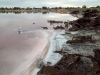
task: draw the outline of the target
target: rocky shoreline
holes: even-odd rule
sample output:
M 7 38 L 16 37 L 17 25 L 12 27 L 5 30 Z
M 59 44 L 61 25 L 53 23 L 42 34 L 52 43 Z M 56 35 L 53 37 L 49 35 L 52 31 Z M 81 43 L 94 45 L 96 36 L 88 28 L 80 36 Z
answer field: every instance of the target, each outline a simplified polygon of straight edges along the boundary
M 56 54 L 54 55 L 59 54 L 63 56 L 59 58 L 61 58 L 56 64 L 52 65 L 52 64 L 53 63 L 48 61 L 45 65 L 42 65 L 42 67 L 38 73 L 36 74 L 39 75 L 100 75 L 100 58 L 99 60 L 100 54 L 100 29 L 99 31 L 100 25 L 100 16 L 96 14 L 98 13 L 97 12 L 86 10 L 83 16 L 84 17 L 77 19 L 79 20 L 74 21 L 71 23 L 72 25 L 68 30 L 68 26 L 66 26 L 67 28 L 65 28 L 65 32 L 63 33 L 63 37 L 67 40 L 63 45 L 61 50 L 58 50 L 52 51 Z M 60 35 L 62 35 L 61 33 Z
M 91 75 L 91 74 L 95 75 L 99 75 L 100 73 L 99 74 L 100 70 L 100 66 L 99 68 L 100 61 L 96 59 L 99 59 L 100 49 L 99 51 L 100 47 L 99 48 L 100 44 L 100 40 L 99 42 L 100 35 L 96 33 L 94 32 L 96 31 L 85 31 L 84 33 L 84 29 L 83 31 L 79 31 L 78 33 L 74 34 L 66 34 L 66 36 L 65 36 L 67 39 L 67 41 L 69 37 L 71 39 L 72 36 L 79 35 L 85 35 L 90 34 L 91 36 L 91 33 L 94 37 L 92 38 L 97 42 L 93 43 L 87 43 L 89 42 L 84 43 L 80 43 L 64 44 L 64 46 L 62 50 L 54 51 L 54 53 L 58 53 L 62 55 L 63 56 L 55 65 L 51 66 L 49 65 L 53 62 L 47 62 L 47 64 L 41 68 L 41 69 L 38 73 L 37 75 L 43 75 L 41 74 L 49 75 L 47 74 L 52 75 L 52 74 L 56 75 L 60 75 L 64 74 L 65 75 L 65 74 L 70 75 L 78 75 L 76 74 L 83 75 Z M 95 52 L 97 51 L 98 53 Z M 79 66 L 74 66 L 77 65 Z

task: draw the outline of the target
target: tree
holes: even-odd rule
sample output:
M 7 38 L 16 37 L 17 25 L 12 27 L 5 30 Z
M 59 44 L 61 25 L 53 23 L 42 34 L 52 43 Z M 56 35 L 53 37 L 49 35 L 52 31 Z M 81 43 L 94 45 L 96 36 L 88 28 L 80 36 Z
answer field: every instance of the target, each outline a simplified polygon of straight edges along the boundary
M 96 6 L 96 8 L 100 8 L 100 6 Z
M 62 7 L 59 7 L 59 9 L 62 9 Z
M 20 7 L 15 7 L 12 9 L 16 10 L 20 10 Z
M 5 10 L 5 8 L 3 7 L 1 7 L 0 10 Z
M 55 9 L 58 9 L 58 7 L 55 7 Z
M 26 10 L 32 10 L 32 8 L 28 7 L 27 6 Z
M 83 5 L 82 8 L 87 8 L 87 6 L 85 5 Z
M 43 6 L 42 9 L 47 10 L 47 7 L 45 6 Z

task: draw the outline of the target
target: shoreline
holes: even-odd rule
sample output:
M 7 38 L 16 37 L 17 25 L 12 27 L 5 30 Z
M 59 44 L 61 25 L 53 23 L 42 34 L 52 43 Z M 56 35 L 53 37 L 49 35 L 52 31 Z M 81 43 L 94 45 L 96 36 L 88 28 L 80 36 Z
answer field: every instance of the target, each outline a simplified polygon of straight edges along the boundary
M 11 63 L 14 63 L 10 65 L 12 66 L 5 67 L 4 71 L 5 70 L 8 72 L 3 73 L 3 71 L 0 72 L 5 75 L 9 73 L 11 75 L 11 74 L 14 75 L 20 75 L 28 69 L 31 64 L 32 66 L 33 61 L 37 59 L 39 56 L 41 52 L 46 45 L 45 40 L 46 42 L 45 38 L 46 39 L 41 33 L 40 29 L 41 30 L 45 31 L 43 30 L 45 29 L 43 29 L 39 26 L 39 27 L 37 26 L 43 23 L 40 22 L 40 23 L 39 24 L 37 23 L 34 21 L 36 24 L 36 25 L 31 24 L 33 23 L 33 19 L 32 21 L 29 21 L 25 18 L 26 19 L 21 21 L 23 22 L 24 20 L 25 24 L 26 25 L 23 24 L 24 25 L 19 24 L 21 25 L 18 25 L 20 21 L 18 19 L 18 24 L 17 22 L 15 23 L 16 20 L 13 21 L 15 22 L 11 21 L 11 22 L 15 24 L 16 25 L 14 25 L 11 27 L 9 27 L 9 32 L 7 27 L 5 30 L 1 31 L 2 32 L 6 33 L 6 35 L 8 31 L 8 34 L 10 34 L 8 39 L 7 37 L 7 39 L 8 42 L 6 42 L 6 40 L 3 39 L 6 38 L 2 35 L 5 38 L 1 38 L 4 40 L 2 40 L 3 44 L 5 41 L 5 43 L 4 47 L 5 45 L 7 46 L 5 50 L 3 50 L 1 51 L 6 51 L 6 49 L 10 48 L 9 49 L 9 52 L 6 52 L 7 57 L 6 57 L 5 56 L 4 54 L 0 56 L 4 56 L 9 61 L 5 62 L 7 63 L 8 66 L 9 64 L 10 62 L 11 60 Z M 50 31 L 48 32 L 53 32 L 57 31 L 55 30 L 50 26 L 47 27 L 51 27 L 49 28 L 55 31 L 48 30 Z M 21 30 L 21 34 L 18 34 L 18 30 Z M 37 27 L 37 28 L 35 31 L 34 28 Z M 44 24 L 43 25 L 44 26 L 48 26 Z M 26 24 L 26 20 L 28 21 Z M 36 32 L 36 31 L 40 31 L 40 32 Z M 30 27 L 26 28 L 28 26 L 29 26 Z M 18 17 L 17 14 L 16 17 Z M 8 35 L 5 36 L 8 37 Z M 34 16 L 33 13 L 32 15 Z M 12 37 L 13 34 L 13 39 Z M 13 16 L 15 16 L 14 14 Z M 42 18 L 44 18 L 43 16 Z M 25 28 L 23 27 L 25 26 Z M 47 29 L 46 31 L 48 31 Z M 5 32 L 6 30 L 7 32 Z M 7 62 L 8 62 L 9 62 L 8 64 Z M 10 72 L 9 70 L 10 68 Z M 60 17 L 60 14 L 59 15 Z M 28 22 L 28 25 L 27 24 Z M 10 42 L 12 43 L 9 43 Z M 9 60 L 8 58 L 9 57 Z
M 27 64 L 26 63 L 23 65 L 20 68 L 18 67 L 16 74 L 17 74 L 17 72 L 21 72 L 20 75 L 36 75 L 36 73 L 35 72 L 39 71 L 39 69 L 41 69 L 41 66 L 40 65 L 42 64 L 42 67 L 44 65 L 48 66 L 48 62 L 50 62 L 50 64 L 49 64 L 51 66 L 54 65 L 59 62 L 58 61 L 62 58 L 63 55 L 59 53 L 55 53 L 60 51 L 66 51 L 67 54 L 79 54 L 85 56 L 91 55 L 94 56 L 93 51 L 94 48 L 99 48 L 100 43 L 99 43 L 99 35 L 97 35 L 97 33 L 93 32 L 90 31 L 88 32 L 84 30 L 83 31 L 81 30 L 76 33 L 68 32 L 66 30 L 64 30 L 65 32 L 62 33 L 63 30 L 61 30 L 60 31 L 58 30 L 58 31 L 54 31 L 54 30 L 50 31 L 48 29 L 47 32 L 45 30 L 44 33 L 46 33 L 48 36 L 46 36 L 46 38 L 44 38 L 44 42 L 43 39 L 41 39 L 42 41 L 41 42 L 42 42 L 42 44 L 39 45 L 41 46 L 39 50 L 42 52 L 36 51 L 37 54 L 35 54 L 35 55 L 37 55 L 37 56 L 35 56 L 36 59 L 35 59 L 35 61 L 33 62 L 34 59 L 31 60 L 30 62 L 29 62 Z M 78 43 L 78 44 L 77 43 L 76 44 L 75 43 L 73 44 L 73 43 L 68 43 L 68 41 L 70 41 L 70 40 L 73 41 L 73 37 L 78 36 L 79 38 L 80 36 L 85 36 L 86 38 L 87 36 L 93 35 L 94 37 L 93 37 L 93 41 L 95 39 L 96 40 L 96 43 L 89 43 L 89 41 L 85 43 Z M 29 56 L 30 58 L 34 58 L 34 55 L 32 55 L 31 57 Z M 37 40 L 39 40 L 39 38 L 38 37 L 36 37 Z M 22 68 L 24 68 L 24 71 L 22 71 Z M 37 66 L 39 64 L 40 68 Z M 24 67 L 25 66 L 27 67 L 27 69 Z M 43 45 L 43 43 L 46 43 Z M 37 50 L 38 48 L 34 50 Z M 42 47 L 42 45 L 44 46 Z M 88 53 L 87 51 L 89 51 Z M 31 65 L 29 66 L 29 64 Z M 29 39 L 32 40 L 32 39 Z M 69 33 L 67 34 L 67 33 Z M 84 39 L 83 40 L 84 41 Z M 41 48 L 42 47 L 42 49 Z M 41 61 L 43 61 L 41 62 Z M 28 65 L 28 67 L 27 66 Z M 45 35 L 45 34 L 44 34 Z M 76 40 L 77 41 L 77 40 Z M 97 40 L 98 40 L 98 41 Z M 98 43 L 97 42 L 98 42 Z M 88 47 L 89 46 L 89 47 Z M 32 53 L 31 53 L 32 54 Z M 33 54 L 34 54 L 34 53 Z M 38 54 L 38 55 L 37 54 Z M 30 63 L 31 63 L 31 64 Z M 26 70 L 25 69 L 26 69 Z M 20 71 L 21 70 L 21 71 Z M 35 73 L 35 74 L 34 73 Z
M 36 47 L 33 47 L 33 49 L 32 52 L 27 55 L 26 55 L 27 60 L 28 59 L 27 61 L 20 62 L 20 65 L 13 71 L 13 73 L 11 73 L 11 75 L 24 75 L 24 73 L 28 72 L 27 70 L 29 69 L 29 73 L 31 68 L 33 69 L 33 66 L 35 66 L 36 63 L 37 62 L 37 60 L 40 56 L 45 48 L 45 47 L 47 47 L 48 41 L 47 39 L 48 38 L 49 34 L 46 33 L 46 32 L 43 31 L 41 32 L 42 36 L 40 38 L 38 37 L 35 38 L 36 40 L 39 40 L 37 41 L 38 42 L 38 45 L 36 45 Z M 40 31 L 35 31 L 35 33 L 40 33 Z M 32 39 L 29 38 L 30 41 L 29 42 L 32 40 L 34 41 L 33 39 L 34 39 L 34 38 Z M 30 45 L 34 45 L 32 43 Z M 39 43 L 38 41 L 40 41 Z M 39 47 L 41 47 L 41 49 Z M 36 49 L 36 51 L 34 51 Z M 25 75 L 27 75 L 26 73 Z M 28 61 L 28 60 L 30 60 Z M 29 59 L 28 58 L 29 58 Z M 31 67 L 32 66 L 32 67 Z
M 100 58 L 99 60 L 100 54 L 100 33 L 99 35 L 100 31 L 100 24 L 99 19 L 100 21 L 100 15 L 96 16 L 95 20 L 94 21 L 92 26 L 91 22 L 92 24 L 92 21 L 89 21 L 87 25 L 89 24 L 91 26 L 84 26 L 86 21 L 87 24 L 87 17 L 86 13 L 85 13 L 83 18 L 81 18 L 75 21 L 73 21 L 72 25 L 73 26 L 69 28 L 67 32 L 67 30 L 65 30 L 64 36 L 66 39 L 65 43 L 62 44 L 65 45 L 60 48 L 62 49 L 56 50 L 58 49 L 52 50 L 52 53 L 49 52 L 50 56 L 43 60 L 47 60 L 45 64 L 42 67 L 38 73 L 37 71 L 37 75 L 47 74 L 48 75 L 72 75 L 72 74 L 76 75 L 79 74 L 86 75 L 90 74 L 89 75 L 94 72 L 94 74 L 92 75 L 100 74 Z M 91 17 L 89 18 L 88 16 L 88 20 L 92 20 L 91 19 L 92 16 L 90 15 Z M 54 63 L 55 61 L 53 60 L 58 60 L 58 62 Z M 97 27 L 98 25 L 98 29 L 97 31 L 95 30 Z M 60 38 L 59 41 L 61 41 Z M 77 32 L 74 31 L 79 31 Z M 72 33 L 73 32 L 75 33 Z M 56 37 L 55 38 L 56 40 Z M 55 64 L 52 64 L 53 63 Z
M 32 63 L 30 67 L 25 71 L 24 72 L 24 73 L 20 75 L 32 75 L 32 74 L 36 67 L 36 65 L 38 62 L 38 60 L 43 59 L 48 51 L 49 50 L 47 50 L 49 46 L 49 42 L 40 56 L 36 61 Z M 45 54 L 44 56 L 42 55 Z
M 64 65 L 63 58 L 64 60 L 66 59 L 67 59 L 69 63 L 67 64 L 73 64 L 71 65 L 75 64 L 74 62 L 78 61 L 78 60 L 79 57 L 81 62 L 82 60 L 83 64 L 83 65 L 87 65 L 86 67 L 86 71 L 89 66 L 92 67 L 94 67 L 95 66 L 93 61 L 92 58 L 88 58 L 88 56 L 92 56 L 90 57 L 94 56 L 95 58 L 96 54 L 94 51 L 95 49 L 99 49 L 100 47 L 99 48 L 100 44 L 99 39 L 100 38 L 100 34 L 96 34 L 96 32 L 94 31 L 88 31 L 84 32 L 84 30 L 82 30 L 78 32 L 71 32 L 71 34 L 68 34 L 64 35 L 65 39 L 67 39 L 67 41 L 73 38 L 73 36 L 80 36 L 84 35 L 85 36 L 90 35 L 94 35 L 93 39 L 97 40 L 96 41 L 96 43 L 88 43 L 88 42 L 81 44 L 83 43 L 70 44 L 66 43 L 64 44 L 63 42 L 63 46 L 64 45 L 66 46 L 61 48 L 64 48 L 60 50 L 53 50 L 51 51 L 49 58 L 48 56 L 46 60 L 48 60 L 43 62 L 47 62 L 42 66 L 44 67 L 40 68 L 40 70 L 36 70 L 38 74 L 35 75 L 49 74 L 51 75 L 55 73 L 56 73 L 57 70 L 59 74 L 57 75 L 61 75 L 63 74 L 62 70 L 63 72 L 63 68 L 65 69 L 66 74 L 70 72 L 68 71 L 66 71 L 65 67 L 66 69 L 65 63 Z M 62 65 L 60 66 L 65 66 L 63 67 L 60 67 L 61 69 L 60 71 L 59 69 L 60 64 L 59 66 L 60 63 Z M 61 52 L 66 52 L 67 54 L 63 55 L 65 54 L 59 53 Z M 73 69 L 73 68 L 74 67 L 69 67 L 72 68 L 71 72 L 75 71 Z M 80 72 L 81 73 L 81 72 L 82 71 L 78 69 L 79 71 L 77 72 Z M 50 62 L 48 65 L 47 61 L 48 62 Z M 76 65 L 80 63 L 81 64 L 80 62 L 76 64 Z M 82 70 L 83 71 L 82 73 L 84 73 L 86 73 Z M 58 68 L 54 68 L 57 66 Z M 53 61 L 55 60 L 58 62 Z M 71 61 L 74 63 L 69 62 Z M 57 51 L 59 52 L 54 52 Z M 74 58 L 77 57 L 78 57 L 78 58 Z M 36 74 L 31 74 L 34 75 Z M 80 66 L 79 64 L 78 66 Z M 82 68 L 84 68 L 83 66 Z M 69 73 L 68 75 L 70 75 Z M 52 64 L 53 63 L 55 64 Z M 76 74 L 76 71 L 75 72 Z M 65 59 L 64 58 L 65 57 Z
M 48 52 L 50 46 L 50 42 L 49 39 L 52 34 L 48 33 L 46 34 L 48 34 L 47 41 L 48 39 L 47 44 L 44 49 L 40 56 L 37 58 L 38 59 L 34 61 L 27 70 L 24 71 L 23 74 L 20 75 L 34 75 L 31 73 L 34 73 L 35 68 L 36 70 L 36 66 L 39 62 L 39 60 L 41 60 L 45 58 Z M 46 32 L 45 31 L 45 33 L 46 33 Z
M 32 74 L 29 74 L 29 75 L 37 75 L 37 72 L 39 72 L 39 70 L 42 68 L 43 65 L 47 65 L 48 62 L 51 62 L 52 65 L 56 64 L 61 59 L 62 56 L 60 54 L 56 54 L 54 52 L 56 49 L 58 49 L 58 52 L 61 49 L 64 42 L 64 40 L 62 40 L 64 37 L 61 34 L 63 34 L 64 31 L 63 30 L 59 30 L 55 32 L 53 30 L 51 31 L 52 34 L 53 35 L 49 36 L 50 45 L 49 47 L 48 50 L 47 50 L 48 52 L 45 55 L 43 59 L 40 59 L 40 61 L 38 63 L 36 63 L 38 67 L 35 68 Z M 59 42 L 57 40 L 61 39 Z M 55 57 L 55 56 L 60 56 L 60 57 Z M 58 44 L 58 43 L 61 43 L 61 44 Z M 43 55 L 40 55 L 43 56 Z M 53 58 L 55 58 L 53 59 Z M 63 38 L 62 38 L 63 37 Z M 62 41 L 61 40 L 62 40 Z M 42 66 L 41 65 L 42 65 Z M 27 75 L 28 75 L 28 74 Z
M 38 64 L 40 66 L 40 65 L 42 63 L 42 64 L 47 64 L 48 60 L 49 57 L 51 57 L 52 52 L 53 53 L 53 49 L 55 51 L 55 47 L 57 49 L 57 47 L 56 44 L 58 43 L 56 41 L 57 39 L 61 39 L 61 38 L 59 38 L 59 36 L 58 35 L 60 35 L 62 33 L 63 30 L 61 30 L 54 33 L 53 33 L 53 30 L 52 31 L 47 31 L 48 34 L 50 35 L 47 38 L 48 39 L 48 42 L 42 53 L 41 54 L 37 60 L 31 64 L 31 66 L 23 74 L 20 75 L 36 75 L 37 73 L 41 69 L 37 67 Z M 63 56 L 60 56 L 59 60 L 57 57 L 56 60 L 54 59 L 55 60 L 53 64 L 57 63 L 60 59 Z M 60 50 L 60 47 L 59 47 L 59 50 Z M 57 38 L 58 37 L 58 38 Z M 55 41 L 55 42 L 54 41 Z M 63 43 L 62 43 L 63 44 Z M 59 46 L 59 45 L 58 45 Z M 51 58 L 52 59 L 52 58 Z M 50 59 L 49 59 L 50 60 Z M 52 60 L 51 60 L 52 61 Z M 43 62 L 43 63 L 42 62 Z
M 56 13 L 54 12 L 58 13 L 62 13 L 63 15 L 63 13 L 67 14 L 68 12 L 68 10 L 66 9 L 60 9 L 56 10 L 54 9 L 46 10 L 42 9 L 40 10 L 36 10 L 32 9 L 34 10 L 1 10 L 0 13 L 16 13 L 14 14 L 22 13 L 26 13 L 24 12 L 29 13 L 41 13 L 45 14 L 51 12 L 53 12 Z

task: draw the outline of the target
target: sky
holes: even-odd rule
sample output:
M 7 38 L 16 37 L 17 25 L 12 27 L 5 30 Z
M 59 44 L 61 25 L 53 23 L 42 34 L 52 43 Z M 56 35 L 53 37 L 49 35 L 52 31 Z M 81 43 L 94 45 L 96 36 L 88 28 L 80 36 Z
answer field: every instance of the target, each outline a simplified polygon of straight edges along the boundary
M 29 7 L 40 7 L 44 6 L 49 7 L 74 7 L 75 6 L 76 7 L 85 5 L 88 6 L 96 6 L 100 5 L 100 0 L 0 0 L 0 7 L 26 7 L 24 8 Z

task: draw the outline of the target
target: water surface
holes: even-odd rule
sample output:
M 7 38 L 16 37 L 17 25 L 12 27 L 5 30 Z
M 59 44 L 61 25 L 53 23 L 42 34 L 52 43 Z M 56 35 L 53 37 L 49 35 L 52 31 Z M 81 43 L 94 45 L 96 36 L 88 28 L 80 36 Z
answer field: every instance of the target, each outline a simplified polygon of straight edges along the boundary
M 47 31 L 42 30 L 41 26 L 45 26 L 52 30 L 54 29 L 47 23 L 47 20 L 51 20 L 64 21 L 78 19 L 68 14 L 51 13 L 44 14 L 40 13 L 29 13 L 31 14 L 26 13 L 16 14 L 12 13 L 6 14 L 8 13 L 0 13 L 0 75 L 9 75 L 17 73 L 15 74 L 19 75 L 22 74 L 30 65 L 33 61 L 37 60 L 38 57 L 41 53 L 45 47 L 45 46 L 47 43 L 47 34 L 45 32 Z M 21 31 L 21 34 L 18 34 L 18 31 Z M 36 24 L 33 24 L 34 23 Z

